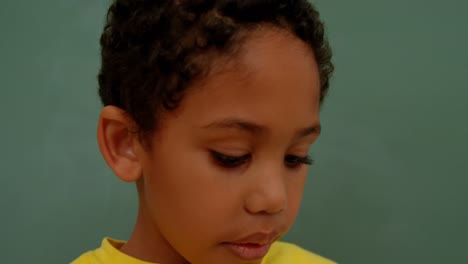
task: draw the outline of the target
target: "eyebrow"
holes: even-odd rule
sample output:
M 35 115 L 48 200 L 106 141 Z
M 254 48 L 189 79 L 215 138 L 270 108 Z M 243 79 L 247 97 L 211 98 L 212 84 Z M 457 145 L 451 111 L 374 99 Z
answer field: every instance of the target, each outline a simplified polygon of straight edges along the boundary
M 221 120 L 215 121 L 209 124 L 201 127 L 204 129 L 216 129 L 220 130 L 225 129 L 235 129 L 247 132 L 254 135 L 263 134 L 268 130 L 268 128 L 259 124 L 245 120 L 237 118 L 227 118 Z M 297 131 L 295 137 L 298 138 L 302 138 L 308 136 L 312 134 L 320 134 L 321 130 L 321 125 L 314 125 L 312 126 L 300 129 Z

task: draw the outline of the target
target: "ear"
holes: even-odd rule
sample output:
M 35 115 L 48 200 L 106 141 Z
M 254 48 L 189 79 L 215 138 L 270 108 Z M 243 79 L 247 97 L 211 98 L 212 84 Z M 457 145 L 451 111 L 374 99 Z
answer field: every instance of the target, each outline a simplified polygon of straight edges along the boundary
M 141 177 L 142 171 L 142 167 L 137 155 L 135 154 L 140 143 L 138 136 L 139 135 L 133 131 L 137 131 L 137 127 L 133 120 L 126 111 L 114 106 L 105 106 L 101 112 L 98 123 L 98 131 L 97 135 L 99 148 L 107 164 L 120 179 L 127 182 L 137 181 Z

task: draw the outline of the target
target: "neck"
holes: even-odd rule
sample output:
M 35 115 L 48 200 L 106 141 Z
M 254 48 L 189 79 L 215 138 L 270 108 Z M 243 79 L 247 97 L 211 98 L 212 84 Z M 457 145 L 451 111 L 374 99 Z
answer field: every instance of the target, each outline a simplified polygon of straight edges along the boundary
M 156 222 L 151 216 L 144 201 L 143 195 L 140 195 L 137 220 L 131 236 L 127 243 L 120 248 L 120 251 L 128 255 L 143 261 L 147 262 L 169 264 L 184 264 L 188 263 L 183 257 L 179 255 L 175 249 L 168 243 L 160 232 Z

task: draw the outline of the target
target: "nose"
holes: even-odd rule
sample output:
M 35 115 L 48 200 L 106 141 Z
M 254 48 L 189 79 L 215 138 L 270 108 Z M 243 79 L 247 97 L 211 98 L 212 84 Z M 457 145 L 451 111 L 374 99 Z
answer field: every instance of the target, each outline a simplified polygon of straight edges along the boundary
M 266 169 L 259 172 L 254 176 L 249 189 L 250 191 L 246 197 L 244 203 L 245 210 L 251 214 L 277 214 L 283 211 L 287 208 L 287 191 L 285 179 L 281 169 L 279 168 L 270 167 L 270 169 Z

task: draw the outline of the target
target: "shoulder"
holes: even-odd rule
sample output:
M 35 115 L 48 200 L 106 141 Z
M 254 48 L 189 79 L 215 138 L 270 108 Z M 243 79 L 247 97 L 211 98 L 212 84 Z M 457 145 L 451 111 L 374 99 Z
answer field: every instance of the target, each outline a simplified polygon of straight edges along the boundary
M 92 263 L 92 252 L 90 251 L 83 254 L 69 264 L 88 264 Z
M 334 262 L 302 248 L 296 245 L 290 243 L 277 241 L 272 245 L 270 250 L 266 256 L 262 264 L 287 264 L 291 263 L 300 264 L 334 264 Z

